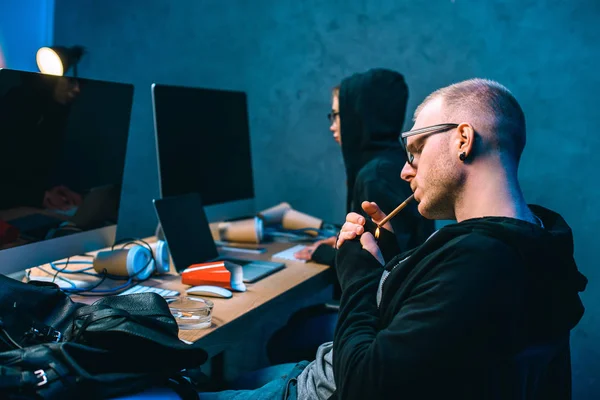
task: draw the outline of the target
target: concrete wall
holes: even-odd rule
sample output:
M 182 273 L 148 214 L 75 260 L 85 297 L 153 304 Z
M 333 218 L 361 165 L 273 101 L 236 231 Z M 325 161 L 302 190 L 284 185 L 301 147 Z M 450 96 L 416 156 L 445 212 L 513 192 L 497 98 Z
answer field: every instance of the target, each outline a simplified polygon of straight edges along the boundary
M 80 67 L 80 76 L 135 83 L 136 91 L 126 175 L 122 233 L 129 235 L 150 234 L 155 225 L 150 199 L 158 194 L 149 85 L 153 82 L 243 90 L 248 92 L 258 207 L 267 207 L 283 199 L 292 203 L 296 208 L 338 222 L 344 215 L 345 178 L 340 153 L 329 132 L 325 115 L 329 109 L 330 88 L 346 75 L 372 67 L 390 67 L 405 73 L 411 92 L 410 113 L 432 89 L 474 76 L 496 79 L 511 88 L 525 109 L 530 134 L 521 169 L 522 186 L 530 202 L 542 204 L 561 212 L 572 225 L 575 236 L 577 261 L 591 281 L 583 297 L 588 311 L 573 336 L 575 399 L 595 399 L 600 392 L 600 336 L 598 271 L 596 267 L 597 241 L 595 233 L 600 217 L 595 208 L 600 202 L 599 165 L 600 136 L 596 132 L 600 119 L 597 109 L 600 55 L 598 50 L 600 3 L 594 0 L 555 1 L 509 0 L 480 1 L 464 0 L 419 2 L 400 0 L 199 1 L 139 0 L 126 1 L 56 0 L 55 21 L 55 43 L 85 45 L 89 50 Z

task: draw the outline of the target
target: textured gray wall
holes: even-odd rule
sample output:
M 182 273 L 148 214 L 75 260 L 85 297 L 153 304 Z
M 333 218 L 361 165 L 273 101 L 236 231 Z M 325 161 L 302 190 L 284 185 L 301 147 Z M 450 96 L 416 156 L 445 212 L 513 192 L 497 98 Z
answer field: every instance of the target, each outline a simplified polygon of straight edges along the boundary
M 596 155 L 600 148 L 600 115 L 597 111 L 597 94 L 600 88 L 598 44 L 600 4 L 597 0 L 547 1 L 519 0 L 471 1 L 345 0 L 319 1 L 237 0 L 219 1 L 165 0 L 98 1 L 86 0 L 56 0 L 55 41 L 61 44 L 82 44 L 90 49 L 79 70 L 82 76 L 135 83 L 136 91 L 126 175 L 123 234 L 139 235 L 150 232 L 155 224 L 150 199 L 158 194 L 149 85 L 153 82 L 243 90 L 248 91 L 258 207 L 265 207 L 285 199 L 301 210 L 335 221 L 343 218 L 344 174 L 339 150 L 331 138 L 325 116 L 329 108 L 329 91 L 344 75 L 376 66 L 395 68 L 405 74 L 411 90 L 410 113 L 430 91 L 456 81 L 476 76 L 497 79 L 513 90 L 526 112 L 529 130 L 528 142 L 521 169 L 522 186 L 530 202 L 543 204 L 562 213 L 572 225 L 575 236 L 577 261 L 591 281 L 583 297 L 588 311 L 573 336 L 575 399 L 600 399 L 600 323 L 598 315 L 600 299 L 596 258 L 598 243 L 594 236 L 600 217 L 594 206 L 600 205 L 599 166 Z

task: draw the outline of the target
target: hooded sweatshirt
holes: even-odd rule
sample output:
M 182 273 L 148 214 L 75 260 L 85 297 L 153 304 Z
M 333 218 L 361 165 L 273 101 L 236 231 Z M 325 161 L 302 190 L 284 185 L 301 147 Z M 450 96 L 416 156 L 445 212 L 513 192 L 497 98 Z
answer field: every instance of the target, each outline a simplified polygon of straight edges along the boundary
M 333 347 L 333 370 L 337 391 L 333 397 L 346 399 L 391 398 L 410 399 L 570 399 L 569 333 L 582 317 L 584 309 L 578 293 L 585 289 L 587 280 L 578 270 L 573 257 L 572 231 L 560 215 L 538 206 L 529 206 L 542 223 L 543 227 L 513 218 L 489 217 L 468 220 L 443 227 L 419 247 L 395 257 L 383 268 L 356 240 L 345 242 L 338 252 L 336 269 L 343 292 Z M 534 348 L 538 350 L 537 362 L 530 364 L 532 351 L 523 352 Z M 532 380 L 535 370 L 540 374 Z
M 347 177 L 347 191 L 346 208 L 347 212 L 355 212 L 365 215 L 361 207 L 362 201 L 373 201 L 386 213 L 390 212 L 399 204 L 412 194 L 409 184 L 401 179 L 400 174 L 406 162 L 406 154 L 398 139 L 403 127 L 408 96 L 408 89 L 403 76 L 397 72 L 385 69 L 372 69 L 366 72 L 354 74 L 342 81 L 339 92 L 339 107 L 341 126 L 342 153 Z M 414 247 L 424 242 L 434 229 L 434 222 L 425 219 L 418 213 L 416 203 L 412 203 L 399 215 L 391 221 L 398 247 L 396 254 Z M 325 244 L 317 248 L 312 258 L 316 262 L 333 265 L 335 257 L 335 249 Z

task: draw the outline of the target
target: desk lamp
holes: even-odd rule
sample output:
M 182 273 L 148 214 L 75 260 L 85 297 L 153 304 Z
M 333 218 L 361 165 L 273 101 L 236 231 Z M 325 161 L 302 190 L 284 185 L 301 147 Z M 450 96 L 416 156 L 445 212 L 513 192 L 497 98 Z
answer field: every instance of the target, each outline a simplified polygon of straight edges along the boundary
M 77 65 L 84 53 L 84 48 L 81 46 L 66 47 L 62 46 L 54 46 L 52 47 L 43 47 L 38 50 L 36 56 L 36 61 L 40 72 L 45 74 L 63 76 L 68 71 L 70 67 L 73 67 L 73 77 L 77 77 Z

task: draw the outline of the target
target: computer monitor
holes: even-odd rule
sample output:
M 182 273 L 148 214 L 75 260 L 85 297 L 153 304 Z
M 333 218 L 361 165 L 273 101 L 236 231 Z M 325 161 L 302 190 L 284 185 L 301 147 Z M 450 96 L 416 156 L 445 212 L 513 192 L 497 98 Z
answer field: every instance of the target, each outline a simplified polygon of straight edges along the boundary
M 254 187 L 246 94 L 243 92 L 153 84 L 151 88 L 152 93 L 161 197 L 178 196 L 191 193 L 199 193 L 203 200 L 207 216 L 210 222 L 239 218 L 255 214 Z
M 52 261 L 113 245 L 115 237 L 133 96 L 133 85 L 93 80 L 49 75 L 5 69 L 0 70 L 0 273 L 7 274 Z

